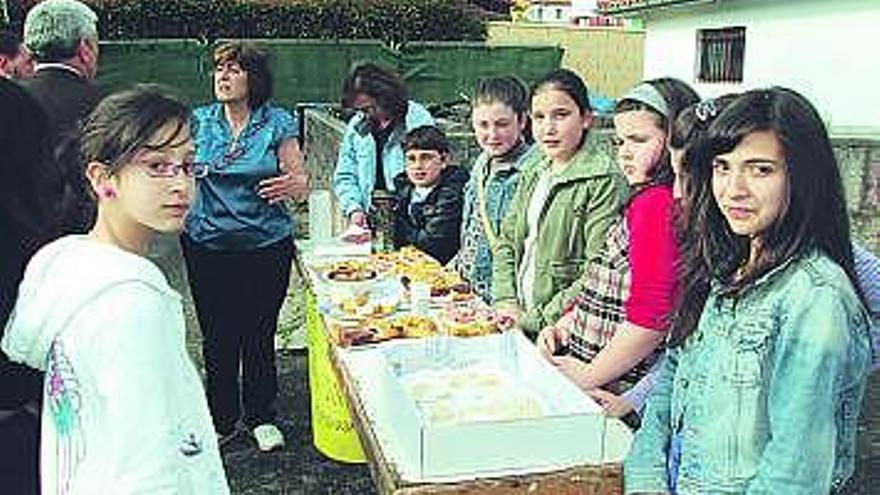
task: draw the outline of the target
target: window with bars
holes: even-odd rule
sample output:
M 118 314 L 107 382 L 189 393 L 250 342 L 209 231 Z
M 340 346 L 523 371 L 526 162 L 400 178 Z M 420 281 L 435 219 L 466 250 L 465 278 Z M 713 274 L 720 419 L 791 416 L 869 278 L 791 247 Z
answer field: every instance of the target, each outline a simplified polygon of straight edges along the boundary
M 703 29 L 697 31 L 697 51 L 698 55 L 697 68 L 697 81 L 706 83 L 721 82 L 742 82 L 745 46 L 745 27 L 727 27 L 719 29 Z

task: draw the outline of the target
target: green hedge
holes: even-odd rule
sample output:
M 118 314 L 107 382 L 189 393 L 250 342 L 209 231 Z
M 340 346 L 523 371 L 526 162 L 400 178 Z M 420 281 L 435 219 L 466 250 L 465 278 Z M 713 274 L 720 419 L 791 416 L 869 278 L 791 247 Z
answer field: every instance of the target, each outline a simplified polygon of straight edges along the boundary
M 415 42 L 396 49 L 374 40 L 254 40 L 269 53 L 275 85 L 275 103 L 290 107 L 298 103 L 339 101 L 342 82 L 353 62 L 365 60 L 376 61 L 393 69 L 401 75 L 415 99 L 427 104 L 442 104 L 458 100 L 460 94 L 471 90 L 477 78 L 505 74 L 515 74 L 531 83 L 549 70 L 559 67 L 563 50 L 555 46 L 492 46 L 481 43 L 459 42 Z M 102 42 L 98 83 L 108 91 L 125 88 L 136 82 L 157 82 L 171 86 L 196 105 L 212 100 L 211 84 L 212 70 L 210 58 L 211 46 L 194 40 L 140 40 L 127 42 Z
M 117 0 L 109 2 L 90 2 L 100 17 L 99 28 L 103 39 L 112 40 L 155 38 L 191 38 L 212 41 L 219 38 L 306 38 L 329 39 L 376 39 L 392 43 L 405 43 L 411 41 L 480 41 L 486 38 L 486 28 L 477 11 L 464 0 L 314 0 L 290 3 L 279 0 L 275 3 L 257 3 L 232 0 Z
M 0 12 L 0 28 L 21 32 L 25 13 L 27 9 L 22 0 L 6 0 L 6 10 L 5 14 L 9 17 L 2 19 L 3 15 Z M 0 0 L 0 4 L 2 4 L 4 0 Z

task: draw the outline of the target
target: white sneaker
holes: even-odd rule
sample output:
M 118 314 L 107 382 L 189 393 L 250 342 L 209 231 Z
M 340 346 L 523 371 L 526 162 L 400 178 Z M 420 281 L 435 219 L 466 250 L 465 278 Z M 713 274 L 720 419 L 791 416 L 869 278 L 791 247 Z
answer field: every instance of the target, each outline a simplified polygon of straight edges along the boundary
M 260 451 L 265 452 L 269 452 L 283 447 L 285 443 L 284 437 L 280 430 L 275 425 L 268 423 L 257 426 L 251 431 Z

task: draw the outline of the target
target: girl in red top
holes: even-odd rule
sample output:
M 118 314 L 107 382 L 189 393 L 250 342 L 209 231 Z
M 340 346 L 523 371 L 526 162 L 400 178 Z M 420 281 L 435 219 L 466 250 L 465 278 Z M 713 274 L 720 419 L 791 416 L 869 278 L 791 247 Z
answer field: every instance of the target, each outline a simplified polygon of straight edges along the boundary
M 622 416 L 639 407 L 643 399 L 626 395 L 648 372 L 658 356 L 658 349 L 666 337 L 670 314 L 674 308 L 677 285 L 676 267 L 679 257 L 673 215 L 675 210 L 672 191 L 673 175 L 667 150 L 668 126 L 680 109 L 697 101 L 698 97 L 690 87 L 679 80 L 664 78 L 644 82 L 631 89 L 616 105 L 614 119 L 617 162 L 632 188 L 632 195 L 618 221 L 609 231 L 605 246 L 590 263 L 584 274 L 587 289 L 571 302 L 560 320 L 540 333 L 537 340 L 538 349 L 580 388 L 597 400 L 611 415 Z M 650 388 L 650 384 L 641 384 L 636 389 Z

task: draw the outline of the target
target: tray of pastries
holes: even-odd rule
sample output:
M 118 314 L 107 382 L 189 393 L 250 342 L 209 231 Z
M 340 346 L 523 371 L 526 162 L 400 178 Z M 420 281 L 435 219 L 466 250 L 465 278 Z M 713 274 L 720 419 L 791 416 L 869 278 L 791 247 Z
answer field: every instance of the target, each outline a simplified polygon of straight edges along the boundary
M 414 283 L 423 283 L 428 285 L 429 289 L 429 296 L 432 304 L 441 305 L 451 302 L 463 302 L 470 301 L 475 297 L 469 284 L 465 283 L 457 273 L 442 271 L 428 277 L 417 278 L 413 279 L 409 274 L 400 276 L 400 281 L 405 293 L 409 293 Z
M 453 277 L 435 279 L 432 284 L 430 294 L 433 302 L 438 303 L 460 303 L 473 301 L 474 295 L 469 284 L 460 281 L 457 275 Z
M 419 338 L 439 334 L 439 329 L 437 323 L 429 317 L 412 314 L 404 314 L 382 318 L 369 318 L 356 322 L 337 322 L 331 325 L 331 333 L 336 341 L 343 346 L 370 344 L 397 338 Z
M 425 370 L 403 377 L 403 385 L 426 421 L 435 425 L 442 425 L 491 421 L 508 421 L 539 417 L 546 413 L 547 406 L 537 395 L 519 386 L 511 376 L 500 369 L 482 365 L 474 365 L 462 369 L 448 370 Z
M 371 255 L 371 259 L 378 265 L 388 268 L 393 274 L 409 277 L 410 280 L 420 282 L 428 282 L 440 274 L 445 271 L 443 265 L 436 260 L 416 248 L 411 246 L 407 246 L 393 252 L 383 253 L 376 253 Z

